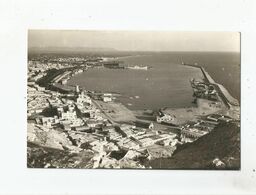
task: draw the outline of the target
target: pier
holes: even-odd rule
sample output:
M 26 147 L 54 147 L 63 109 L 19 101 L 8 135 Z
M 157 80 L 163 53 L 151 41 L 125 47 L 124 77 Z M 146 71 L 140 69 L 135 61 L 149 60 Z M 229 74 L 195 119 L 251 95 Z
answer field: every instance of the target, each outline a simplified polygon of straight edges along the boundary
M 232 106 L 239 106 L 239 104 L 238 100 L 231 96 L 231 95 L 228 91 L 224 86 L 220 84 L 215 82 L 214 80 L 209 74 L 202 66 L 196 65 L 187 64 L 183 63 L 183 65 L 188 66 L 194 67 L 196 68 L 200 68 L 201 71 L 204 76 L 205 81 L 208 83 L 212 84 L 215 88 L 218 94 L 222 100 L 222 101 L 229 109 Z

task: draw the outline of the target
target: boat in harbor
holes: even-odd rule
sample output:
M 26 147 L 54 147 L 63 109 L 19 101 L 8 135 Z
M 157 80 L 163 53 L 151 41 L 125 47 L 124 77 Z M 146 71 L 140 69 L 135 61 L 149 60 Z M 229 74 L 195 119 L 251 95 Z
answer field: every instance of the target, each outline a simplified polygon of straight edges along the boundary
M 131 69 L 140 70 L 147 70 L 150 68 L 147 66 L 140 66 L 136 65 L 134 66 L 128 66 L 127 69 Z

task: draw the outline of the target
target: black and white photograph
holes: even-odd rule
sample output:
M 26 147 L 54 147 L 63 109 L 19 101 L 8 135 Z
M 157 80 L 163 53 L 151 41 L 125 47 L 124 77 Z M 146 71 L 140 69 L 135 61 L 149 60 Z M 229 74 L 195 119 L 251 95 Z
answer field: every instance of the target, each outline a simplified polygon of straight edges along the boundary
M 32 30 L 28 30 L 27 113 L 27 168 L 36 168 L 139 169 L 177 169 L 224 170 L 240 170 L 240 37 L 240 32 L 181 32 L 147 31 L 103 31 L 73 30 Z
M 46 195 L 122 195 L 201 195 L 205 194 L 218 195 L 226 194 L 243 195 L 256 195 L 256 185 L 255 126 L 256 68 L 255 64 L 256 26 L 256 1 L 246 0 L 216 0 L 212 1 L 198 0 L 72 0 L 0 0 L 0 62 L 1 66 L 0 127 L 1 131 L 0 152 L 0 195 L 18 194 L 25 195 L 35 194 Z

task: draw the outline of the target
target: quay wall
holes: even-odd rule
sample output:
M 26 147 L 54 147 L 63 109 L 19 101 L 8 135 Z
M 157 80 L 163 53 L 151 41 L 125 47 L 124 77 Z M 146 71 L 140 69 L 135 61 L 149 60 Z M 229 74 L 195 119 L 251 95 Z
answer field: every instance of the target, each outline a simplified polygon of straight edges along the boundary
M 222 99 L 226 106 L 230 108 L 230 104 L 234 106 L 239 106 L 239 104 L 238 100 L 231 96 L 231 95 L 226 88 L 222 85 L 215 82 L 214 80 L 204 68 L 200 66 L 196 65 L 184 64 L 184 65 L 193 67 L 198 68 L 200 68 L 203 74 L 206 81 L 207 82 L 214 85 L 218 93 Z

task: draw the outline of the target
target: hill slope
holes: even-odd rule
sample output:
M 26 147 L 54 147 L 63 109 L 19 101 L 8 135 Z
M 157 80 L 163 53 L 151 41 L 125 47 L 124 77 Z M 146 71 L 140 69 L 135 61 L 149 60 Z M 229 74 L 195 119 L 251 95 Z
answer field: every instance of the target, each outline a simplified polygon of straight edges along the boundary
M 174 155 L 170 158 L 166 159 L 157 159 L 150 161 L 148 165 L 153 168 L 170 169 L 219 169 L 240 170 L 240 128 L 235 124 L 227 124 L 218 127 L 212 131 L 212 132 L 205 136 L 192 143 L 185 144 L 176 150 Z M 213 160 L 217 158 L 224 163 L 223 166 L 217 167 L 213 165 Z

